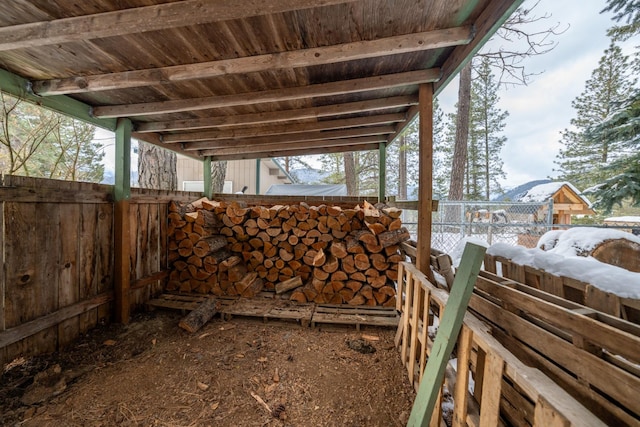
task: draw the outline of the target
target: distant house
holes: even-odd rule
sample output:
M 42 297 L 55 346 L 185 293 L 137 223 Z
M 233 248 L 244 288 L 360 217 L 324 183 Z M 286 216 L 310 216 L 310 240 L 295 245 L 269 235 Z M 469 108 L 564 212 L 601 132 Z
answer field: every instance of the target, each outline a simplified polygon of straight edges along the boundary
M 231 194 L 241 191 L 246 186 L 245 194 L 265 194 L 268 188 L 275 184 L 291 184 L 294 180 L 275 159 L 254 159 L 250 160 L 238 160 L 228 161 L 223 192 Z M 203 162 L 184 156 L 178 155 L 177 165 L 178 189 L 185 191 L 203 191 L 204 187 L 203 174 Z
M 629 232 L 637 236 L 640 236 L 640 216 L 623 216 L 621 217 L 610 217 L 605 219 L 604 222 L 605 225 L 614 226 L 624 231 Z
M 347 188 L 345 184 L 292 184 L 286 185 L 278 184 L 274 184 L 267 190 L 265 194 L 270 195 L 304 196 L 347 196 Z
M 591 202 L 574 186 L 568 182 L 556 182 L 549 180 L 538 180 L 527 183 L 515 188 L 499 197 L 494 200 L 499 201 L 508 201 L 526 203 L 545 203 L 553 200 L 553 224 L 571 224 L 571 215 L 594 215 Z M 547 208 L 547 204 L 539 208 L 536 212 L 531 212 L 537 219 L 544 218 L 548 215 Z

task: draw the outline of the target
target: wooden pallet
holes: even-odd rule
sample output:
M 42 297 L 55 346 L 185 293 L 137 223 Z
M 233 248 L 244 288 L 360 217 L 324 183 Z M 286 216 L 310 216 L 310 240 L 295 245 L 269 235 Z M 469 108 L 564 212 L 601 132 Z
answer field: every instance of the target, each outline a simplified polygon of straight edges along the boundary
M 353 306 L 341 305 L 317 304 L 311 323 L 314 326 L 319 323 L 330 324 L 336 324 L 355 325 L 358 331 L 361 325 L 367 325 L 389 327 L 397 327 L 399 322 L 399 317 L 395 308 Z
M 282 299 L 273 299 L 273 293 L 268 294 L 261 294 L 252 299 L 225 297 L 216 297 L 219 304 L 218 310 L 223 317 L 239 316 L 256 317 L 261 318 L 265 321 L 271 319 L 294 320 L 305 326 L 320 324 L 331 324 L 354 325 L 358 331 L 361 325 L 370 325 L 396 328 L 400 318 L 395 308 L 336 305 L 308 303 L 304 304 Z M 191 311 L 198 307 L 198 305 L 209 297 L 201 295 L 167 293 L 150 300 L 147 304 L 152 307 Z
M 265 321 L 270 319 L 293 320 L 299 322 L 304 326 L 310 325 L 314 310 L 314 304 L 303 304 L 281 299 L 274 299 L 258 298 L 250 299 L 240 298 L 238 299 L 221 299 L 219 311 L 226 316 L 235 316 L 261 317 Z

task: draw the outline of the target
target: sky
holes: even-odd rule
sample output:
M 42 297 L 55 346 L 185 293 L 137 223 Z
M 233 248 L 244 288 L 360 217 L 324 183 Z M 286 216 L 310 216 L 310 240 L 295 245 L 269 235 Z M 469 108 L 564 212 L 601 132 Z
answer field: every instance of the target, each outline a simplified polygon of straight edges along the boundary
M 550 15 L 540 26 L 549 27 L 559 22 L 559 29 L 567 29 L 561 34 L 552 38 L 558 43 L 552 51 L 537 57 L 529 58 L 525 64 L 529 73 L 542 73 L 534 76 L 528 86 L 520 86 L 500 91 L 500 108 L 509 112 L 504 133 L 507 138 L 502 154 L 506 178 L 501 184 L 506 188 L 511 188 L 529 181 L 557 176 L 553 163 L 560 148 L 561 131 L 570 127 L 570 120 L 575 117 L 575 112 L 570 103 L 584 91 L 585 85 L 610 42 L 605 31 L 615 24 L 610 13 L 599 14 L 606 4 L 605 0 L 541 0 L 533 11 L 535 16 Z M 457 96 L 457 81 L 453 81 L 437 96 L 441 107 L 446 113 L 453 112 Z M 633 43 L 628 43 L 623 47 L 625 54 L 630 54 Z M 525 0 L 524 6 L 534 4 L 533 0 Z

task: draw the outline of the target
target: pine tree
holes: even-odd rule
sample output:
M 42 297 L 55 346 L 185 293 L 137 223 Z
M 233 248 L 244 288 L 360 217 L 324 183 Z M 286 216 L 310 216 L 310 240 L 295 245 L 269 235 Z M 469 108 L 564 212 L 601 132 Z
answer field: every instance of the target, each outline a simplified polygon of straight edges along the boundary
M 493 75 L 489 60 L 482 57 L 476 71 L 476 77 L 472 83 L 470 123 L 468 174 L 471 178 L 472 187 L 468 187 L 467 198 L 471 200 L 490 200 L 492 194 L 498 194 L 502 192 L 499 180 L 505 177 L 500 153 L 506 141 L 506 137 L 502 133 L 506 125 L 505 121 L 509 113 L 499 109 L 498 83 Z
M 563 130 L 561 143 L 565 147 L 560 150 L 555 162 L 559 167 L 556 171 L 560 173 L 559 179 L 571 182 L 579 188 L 586 188 L 602 182 L 610 176 L 610 171 L 605 168 L 610 162 L 618 157 L 622 148 L 619 141 L 608 139 L 590 139 L 584 134 L 589 127 L 596 125 L 606 119 L 612 111 L 614 105 L 622 101 L 632 89 L 636 80 L 629 75 L 631 71 L 631 62 L 622 52 L 619 46 L 612 42 L 600 60 L 598 65 L 585 85 L 585 90 L 572 102 L 572 106 L 576 111 L 576 117 L 570 121 L 572 128 Z
M 138 181 L 141 188 L 155 189 L 160 190 L 176 190 L 178 185 L 177 172 L 177 157 L 176 153 L 139 140 L 138 147 Z

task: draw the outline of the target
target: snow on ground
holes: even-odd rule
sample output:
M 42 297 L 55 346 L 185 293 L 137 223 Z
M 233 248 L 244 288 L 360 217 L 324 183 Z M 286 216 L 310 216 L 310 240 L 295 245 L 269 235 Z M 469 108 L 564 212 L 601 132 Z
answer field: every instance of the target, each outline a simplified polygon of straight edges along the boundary
M 539 247 L 531 249 L 500 243 L 494 244 L 488 248 L 487 253 L 492 255 L 505 257 L 520 265 L 527 265 L 560 276 L 570 277 L 593 285 L 604 291 L 610 292 L 621 297 L 640 299 L 640 274 L 601 262 L 591 257 L 583 256 L 603 241 L 611 239 L 623 238 L 640 244 L 640 238 L 631 234 L 619 230 L 584 227 L 564 231 L 552 230 L 541 237 Z

